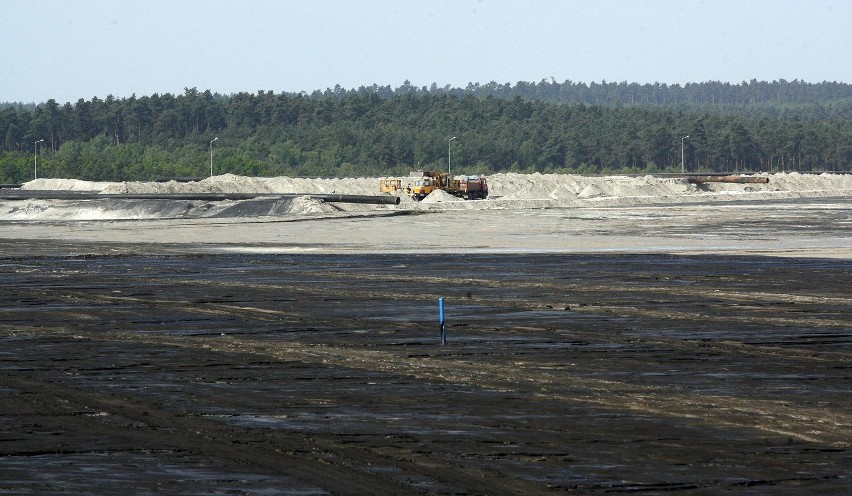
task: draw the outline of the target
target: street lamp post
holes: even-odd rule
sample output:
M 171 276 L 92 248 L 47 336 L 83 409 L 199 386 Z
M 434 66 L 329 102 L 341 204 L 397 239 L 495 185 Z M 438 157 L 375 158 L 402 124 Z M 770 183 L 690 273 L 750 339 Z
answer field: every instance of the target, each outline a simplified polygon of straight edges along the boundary
M 685 173 L 684 154 L 684 140 L 690 137 L 689 136 L 688 134 L 681 139 L 682 143 L 681 155 L 681 159 L 682 173 Z
M 458 138 L 454 136 L 454 137 L 450 138 L 448 142 L 448 174 L 451 174 L 451 142 L 456 139 Z
M 212 140 L 211 140 L 209 145 L 210 147 L 210 177 L 214 176 L 213 175 L 213 143 L 218 140 L 218 137 L 216 137 Z
M 38 148 L 38 144 L 44 141 L 44 139 L 40 139 L 40 140 L 34 142 L 34 149 L 35 147 L 34 156 L 34 179 L 37 179 L 37 166 Z

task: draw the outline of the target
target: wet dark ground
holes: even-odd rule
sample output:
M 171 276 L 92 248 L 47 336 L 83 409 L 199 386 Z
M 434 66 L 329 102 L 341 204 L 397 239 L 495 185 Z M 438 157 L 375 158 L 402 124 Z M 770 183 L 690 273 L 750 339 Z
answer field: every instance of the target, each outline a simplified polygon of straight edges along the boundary
M 849 260 L 659 255 L 404 255 L 191 255 L 39 256 L 18 245 L 17 254 L 0 256 L 0 494 L 417 494 L 532 494 L 552 492 L 666 494 L 848 494 L 852 472 L 852 326 L 849 292 L 852 264 Z M 437 300 L 446 299 L 448 344 L 440 347 Z

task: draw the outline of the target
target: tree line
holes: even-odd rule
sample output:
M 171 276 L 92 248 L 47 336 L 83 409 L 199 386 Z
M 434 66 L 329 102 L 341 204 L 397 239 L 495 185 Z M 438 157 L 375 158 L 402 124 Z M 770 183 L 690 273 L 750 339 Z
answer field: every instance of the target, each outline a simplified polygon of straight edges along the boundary
M 815 117 L 819 118 L 836 117 L 852 119 L 852 84 L 833 82 L 809 83 L 798 80 L 789 81 L 783 80 L 770 82 L 753 80 L 738 84 L 716 81 L 670 85 L 661 83 L 594 82 L 589 83 L 566 81 L 561 83 L 552 79 L 548 81 L 544 79 L 538 82 L 499 83 L 492 81 L 486 84 L 470 83 L 464 88 L 439 87 L 434 83 L 429 87 L 415 87 L 407 81 L 394 91 L 388 86 L 371 86 L 347 91 L 338 86 L 323 92 L 314 92 L 313 96 L 331 97 L 354 92 L 372 92 L 388 97 L 398 93 L 435 94 L 448 94 L 460 97 L 471 95 L 481 97 L 491 96 L 506 99 L 518 96 L 524 99 L 554 103 L 581 103 L 610 106 L 617 105 L 645 105 L 668 106 L 688 111 L 711 112 L 726 114 Z
M 521 172 L 628 173 L 679 171 L 682 167 L 692 172 L 847 170 L 852 162 L 852 109 L 849 85 L 840 83 L 756 82 L 733 85 L 711 83 L 663 88 L 621 84 L 540 83 L 470 85 L 464 89 L 414 87 L 407 82 L 396 89 L 376 86 L 348 90 L 338 87 L 308 94 L 263 92 L 222 95 L 187 87 L 184 93 L 83 100 L 61 105 L 53 99 L 39 105 L 0 105 L 0 183 L 31 180 L 37 159 L 39 177 L 69 177 L 94 180 L 145 180 L 166 176 L 200 176 L 209 174 L 211 152 L 216 174 L 316 176 L 362 176 L 404 174 L 414 168 L 445 168 L 451 152 L 454 171 L 461 173 Z M 681 101 L 690 90 L 705 97 Z M 554 92 L 571 97 L 561 99 L 545 95 Z M 595 91 L 604 95 L 589 103 Z

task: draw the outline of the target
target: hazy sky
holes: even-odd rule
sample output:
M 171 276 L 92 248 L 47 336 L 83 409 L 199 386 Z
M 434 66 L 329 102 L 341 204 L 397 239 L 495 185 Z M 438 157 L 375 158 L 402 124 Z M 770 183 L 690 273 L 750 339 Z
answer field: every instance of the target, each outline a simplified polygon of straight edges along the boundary
M 265 90 L 295 92 L 329 88 L 339 84 L 347 89 L 374 84 L 400 86 L 407 78 L 413 85 L 465 86 L 470 82 L 513 83 L 554 78 L 559 82 L 621 81 L 666 84 L 709 81 L 788 80 L 852 82 L 852 0 L 269 0 L 66 0 L 0 0 L 0 102 L 41 102 L 53 98 L 62 103 L 95 97 L 182 93 L 187 86 L 222 93 Z

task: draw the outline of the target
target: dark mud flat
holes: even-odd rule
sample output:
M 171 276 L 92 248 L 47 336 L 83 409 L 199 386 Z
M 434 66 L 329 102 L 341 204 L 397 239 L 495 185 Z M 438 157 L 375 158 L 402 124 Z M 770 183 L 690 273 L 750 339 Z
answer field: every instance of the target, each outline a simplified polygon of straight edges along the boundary
M 627 493 L 650 494 L 848 494 L 852 472 L 852 330 L 850 287 L 852 262 L 841 260 L 621 255 L 581 256 L 393 256 L 135 255 L 64 257 L 8 254 L 0 259 L 0 492 L 4 494 L 446 494 Z M 440 347 L 437 299 L 446 297 L 449 344 Z

